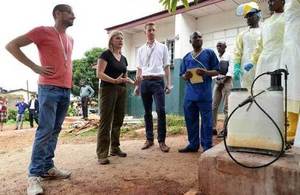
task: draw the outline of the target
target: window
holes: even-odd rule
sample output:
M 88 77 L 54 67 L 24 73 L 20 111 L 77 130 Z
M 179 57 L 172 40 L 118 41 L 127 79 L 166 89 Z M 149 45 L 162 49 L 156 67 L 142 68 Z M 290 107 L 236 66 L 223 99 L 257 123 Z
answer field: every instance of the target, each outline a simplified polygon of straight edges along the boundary
M 169 40 L 166 40 L 166 45 L 168 49 L 169 54 L 169 58 L 170 58 L 169 60 L 171 69 L 172 68 L 174 68 L 174 58 L 175 44 L 175 40 L 173 39 Z

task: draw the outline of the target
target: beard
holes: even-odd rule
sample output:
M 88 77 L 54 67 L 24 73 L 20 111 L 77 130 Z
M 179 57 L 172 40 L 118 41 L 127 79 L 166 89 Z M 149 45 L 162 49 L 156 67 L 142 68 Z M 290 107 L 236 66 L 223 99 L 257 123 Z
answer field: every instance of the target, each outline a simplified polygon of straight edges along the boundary
M 65 22 L 64 20 L 64 25 L 67 27 L 73 26 L 73 19 L 72 21 L 70 20 L 66 20 Z

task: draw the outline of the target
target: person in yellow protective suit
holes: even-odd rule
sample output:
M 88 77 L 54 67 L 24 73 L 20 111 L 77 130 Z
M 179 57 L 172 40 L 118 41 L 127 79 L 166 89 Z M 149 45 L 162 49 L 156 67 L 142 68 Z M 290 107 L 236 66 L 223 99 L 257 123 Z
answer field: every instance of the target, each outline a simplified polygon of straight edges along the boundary
M 248 70 L 244 65 L 251 63 L 251 55 L 256 47 L 256 43 L 259 38 L 261 33 L 261 29 L 259 26 L 259 21 L 261 17 L 260 10 L 256 2 L 251 2 L 249 3 L 242 4 L 237 8 L 236 12 L 238 16 L 243 16 L 247 19 L 247 23 L 249 27 L 246 31 L 239 33 L 236 39 L 235 47 L 233 56 L 234 70 L 234 83 L 241 81 L 241 86 L 250 89 L 252 83 L 254 79 L 256 67 L 252 67 Z
M 272 16 L 266 20 L 262 26 L 262 31 L 261 36 L 257 43 L 257 47 L 252 55 L 252 63 L 248 64 L 249 67 L 254 66 L 254 68 L 257 63 L 256 70 L 256 77 L 261 74 L 268 71 L 273 71 L 280 68 L 281 59 L 283 44 L 283 39 L 285 27 L 284 14 L 284 8 L 285 0 L 268 0 L 269 8 L 270 11 L 273 12 Z M 267 89 L 270 85 L 270 76 L 264 76 L 259 78 L 255 84 L 254 90 L 262 90 Z
M 282 68 L 286 68 L 284 67 L 287 66 L 289 72 L 288 83 L 288 93 L 287 97 L 288 101 L 288 114 L 289 126 L 287 134 L 288 138 L 288 142 L 294 139 L 296 132 L 297 124 L 299 119 L 300 105 L 300 85 L 299 87 L 300 69 L 299 59 L 300 51 L 300 0 L 287 0 L 284 8 L 285 30 L 283 45 L 283 49 L 282 53 L 281 62 Z M 300 132 L 297 132 L 298 135 Z M 298 137 L 300 138 L 300 134 Z

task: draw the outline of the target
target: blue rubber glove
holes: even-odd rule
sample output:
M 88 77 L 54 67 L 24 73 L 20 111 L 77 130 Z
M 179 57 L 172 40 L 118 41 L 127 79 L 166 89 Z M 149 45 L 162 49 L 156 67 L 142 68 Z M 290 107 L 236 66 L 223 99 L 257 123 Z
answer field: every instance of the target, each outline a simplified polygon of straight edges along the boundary
M 240 78 L 241 70 L 240 69 L 241 65 L 239 64 L 234 64 L 234 80 L 239 80 Z
M 249 64 L 244 65 L 244 69 L 247 71 L 249 71 L 255 66 L 251 63 L 247 63 Z

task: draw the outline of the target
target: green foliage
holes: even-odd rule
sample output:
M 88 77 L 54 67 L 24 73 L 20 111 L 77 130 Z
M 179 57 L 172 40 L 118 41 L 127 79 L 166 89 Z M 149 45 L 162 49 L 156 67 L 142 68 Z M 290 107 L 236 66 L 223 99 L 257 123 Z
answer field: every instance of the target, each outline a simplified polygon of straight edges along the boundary
M 78 96 L 80 92 L 80 84 L 79 84 L 81 80 L 87 81 L 87 82 L 95 91 L 95 95 L 97 98 L 98 92 L 98 83 L 99 81 L 96 75 L 96 70 L 91 67 L 96 64 L 97 60 L 100 55 L 106 49 L 100 48 L 94 48 L 84 53 L 84 58 L 73 60 L 73 84 L 72 92 L 73 94 Z
M 12 120 L 16 121 L 17 110 L 15 109 L 8 109 L 8 114 L 7 112 L 8 116 L 8 120 Z
M 167 126 L 178 126 L 180 127 L 185 126 L 185 121 L 183 117 L 178 115 L 167 115 L 166 118 L 167 122 Z
M 93 136 L 93 137 L 97 135 L 98 128 L 94 128 L 90 130 L 82 133 L 80 134 L 79 135 L 79 136 L 84 137 L 89 137 Z
M 185 129 L 184 127 L 173 126 L 169 126 L 171 127 L 168 127 L 168 134 L 172 135 L 176 135 L 183 134 Z
M 8 125 L 15 124 L 17 122 L 13 119 L 10 119 L 6 121 L 7 126 Z
M 134 129 L 129 128 L 131 127 L 125 126 L 126 127 L 122 126 L 120 130 L 121 137 L 123 135 L 124 135 L 132 130 Z
M 167 123 L 168 133 L 172 135 L 182 134 L 185 128 L 185 121 L 183 117 L 178 115 L 167 115 L 166 117 Z
M 26 108 L 25 114 L 24 121 L 29 121 L 29 112 Z
M 185 8 L 189 8 L 189 1 L 187 0 L 161 0 L 159 1 L 164 7 L 164 8 L 168 10 L 169 12 L 174 13 L 176 12 L 177 5 L 179 1 L 183 4 Z M 192 1 L 196 4 L 202 2 L 207 0 L 194 0 Z
M 182 3 L 185 7 L 189 7 L 189 5 L 188 0 L 163 0 L 158 1 L 170 12 L 174 13 L 176 10 L 177 5 L 179 1 L 183 2 Z
M 8 120 L 11 121 L 9 120 L 16 121 L 17 111 L 16 109 L 9 109 L 8 112 Z M 25 114 L 24 121 L 29 121 L 29 112 L 26 108 Z
M 75 116 L 76 115 L 76 111 L 74 107 L 70 106 L 68 107 L 67 116 Z

